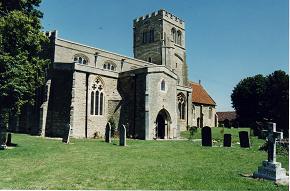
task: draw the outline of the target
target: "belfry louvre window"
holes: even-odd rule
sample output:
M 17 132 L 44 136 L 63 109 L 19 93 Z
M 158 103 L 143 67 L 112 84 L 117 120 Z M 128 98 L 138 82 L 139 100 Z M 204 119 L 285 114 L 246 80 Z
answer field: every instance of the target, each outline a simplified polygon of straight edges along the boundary
M 104 100 L 103 85 L 99 79 L 96 79 L 91 88 L 91 93 L 90 100 L 91 98 L 90 113 L 92 115 L 103 115 L 104 111 Z
M 154 29 L 149 30 L 151 31 L 144 31 L 143 34 L 143 42 L 142 40 L 143 44 L 150 43 L 154 42 Z

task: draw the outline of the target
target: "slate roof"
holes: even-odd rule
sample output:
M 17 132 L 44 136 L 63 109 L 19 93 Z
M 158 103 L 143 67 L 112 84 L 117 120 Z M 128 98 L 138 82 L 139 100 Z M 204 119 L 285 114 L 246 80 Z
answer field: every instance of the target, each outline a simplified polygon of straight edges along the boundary
M 192 92 L 192 102 L 195 103 L 210 105 L 216 105 L 215 101 L 214 101 L 202 86 L 201 84 L 193 82 L 191 82 Z
M 216 112 L 216 113 L 218 116 L 218 121 L 225 121 L 223 120 L 227 119 L 231 121 L 236 119 L 236 112 L 234 111 L 229 111 L 225 112 Z

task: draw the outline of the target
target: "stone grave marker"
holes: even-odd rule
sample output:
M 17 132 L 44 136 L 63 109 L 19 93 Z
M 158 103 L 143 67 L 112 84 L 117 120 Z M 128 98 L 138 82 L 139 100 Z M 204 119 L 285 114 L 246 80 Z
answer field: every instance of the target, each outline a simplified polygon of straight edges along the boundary
M 0 150 L 2 150 L 6 149 L 7 145 L 6 146 L 7 138 L 7 132 L 6 132 L 2 130 L 1 131 L 1 126 L 0 128 Z
M 120 141 L 119 145 L 122 146 L 126 146 L 126 129 L 125 125 L 121 125 L 120 130 Z
M 67 124 L 65 133 L 64 134 L 62 141 L 63 142 L 67 144 L 69 144 L 70 140 L 70 137 L 72 129 L 70 124 Z
M 283 139 L 283 133 L 281 132 L 276 132 L 276 123 L 269 122 L 267 123 L 268 129 L 268 134 L 267 138 L 268 144 L 268 160 L 266 160 L 262 162 L 262 166 L 258 167 L 258 171 L 254 172 L 253 176 L 257 178 L 264 178 L 264 179 L 285 181 L 287 182 L 289 178 L 286 174 L 286 169 L 282 167 L 280 162 L 276 162 L 276 141 L 279 140 Z
M 8 146 L 12 145 L 12 134 L 10 133 L 8 133 L 6 145 Z
M 109 121 L 106 126 L 105 133 L 105 142 L 111 143 L 111 125 Z
M 207 126 L 206 126 L 202 128 L 202 146 L 210 146 L 211 148 L 212 144 L 212 137 L 211 128 Z
M 231 134 L 224 134 L 224 139 L 223 146 L 226 147 L 231 147 L 231 141 L 232 137 L 231 139 Z
M 239 134 L 240 143 L 240 147 L 245 148 L 249 148 L 250 146 L 249 136 L 247 131 L 240 131 Z

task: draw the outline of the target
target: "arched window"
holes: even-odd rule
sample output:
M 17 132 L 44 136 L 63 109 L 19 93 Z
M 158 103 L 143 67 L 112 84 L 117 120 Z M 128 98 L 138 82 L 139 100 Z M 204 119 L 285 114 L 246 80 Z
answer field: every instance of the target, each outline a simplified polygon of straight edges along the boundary
M 177 37 L 176 33 L 176 29 L 174 28 L 172 28 L 171 31 L 172 38 L 174 43 L 178 42 L 177 41 L 177 38 L 176 35 Z
M 113 62 L 109 61 L 108 61 L 104 63 L 103 68 L 103 69 L 107 70 L 114 71 L 116 70 L 116 66 Z
M 92 85 L 91 90 L 91 101 L 90 114 L 93 115 L 103 115 L 104 111 L 104 97 L 103 88 L 103 84 L 99 78 L 97 78 Z
M 186 105 L 185 100 L 186 102 L 185 97 L 182 93 L 179 93 L 177 96 L 178 104 L 178 108 L 179 118 L 184 120 L 185 118 L 185 113 L 186 107 L 185 103 Z
M 209 119 L 212 119 L 212 107 L 209 107 Z
M 160 89 L 163 91 L 165 91 L 165 81 L 163 80 L 162 79 Z
M 75 63 L 83 64 L 87 64 L 88 62 L 88 58 L 85 56 L 81 54 L 76 54 L 73 59 Z
M 148 62 L 152 62 L 152 58 L 150 57 L 148 57 Z
M 182 35 L 181 31 L 178 30 L 177 33 L 177 42 L 176 43 L 180 45 L 181 45 Z
M 193 119 L 195 119 L 196 109 L 195 111 L 195 107 L 196 106 L 192 105 L 192 113 Z

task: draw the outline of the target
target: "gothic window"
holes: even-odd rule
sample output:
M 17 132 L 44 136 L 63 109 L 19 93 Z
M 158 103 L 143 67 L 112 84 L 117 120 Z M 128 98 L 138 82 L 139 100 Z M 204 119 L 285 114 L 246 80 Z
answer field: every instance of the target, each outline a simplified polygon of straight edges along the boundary
M 176 37 L 176 29 L 174 28 L 172 28 L 171 31 L 172 38 L 174 43 L 176 43 L 177 42 Z
M 165 81 L 163 79 L 161 82 L 161 87 L 159 88 L 163 91 L 165 91 Z
M 195 113 L 196 115 L 195 106 L 193 104 L 192 109 L 192 114 L 194 120 L 195 118 Z
M 88 58 L 87 57 L 83 55 L 78 54 L 76 55 L 75 55 L 73 60 L 74 60 L 75 63 L 83 64 L 87 64 L 88 62 Z
M 142 39 L 143 44 L 154 42 L 154 29 L 152 29 L 148 31 L 144 31 L 143 34 L 143 41 Z
M 117 70 L 116 69 L 116 65 L 112 62 L 111 61 L 109 62 L 104 63 L 103 68 L 103 69 L 113 71 Z
M 178 105 L 178 110 L 179 118 L 183 120 L 185 119 L 185 108 L 186 110 L 185 103 L 186 105 L 185 100 L 185 96 L 181 93 L 177 95 Z
M 177 42 L 176 43 L 180 45 L 181 45 L 182 34 L 181 31 L 177 31 Z
M 212 119 L 212 107 L 209 107 L 209 119 Z
M 100 79 L 97 78 L 92 85 L 91 90 L 91 101 L 90 114 L 93 115 L 103 115 L 104 111 L 104 100 L 103 85 Z

